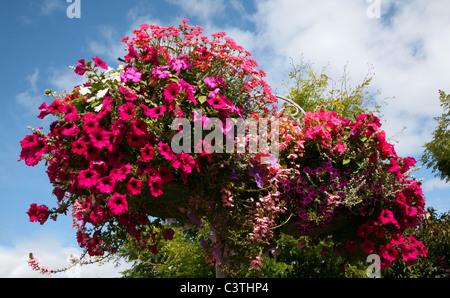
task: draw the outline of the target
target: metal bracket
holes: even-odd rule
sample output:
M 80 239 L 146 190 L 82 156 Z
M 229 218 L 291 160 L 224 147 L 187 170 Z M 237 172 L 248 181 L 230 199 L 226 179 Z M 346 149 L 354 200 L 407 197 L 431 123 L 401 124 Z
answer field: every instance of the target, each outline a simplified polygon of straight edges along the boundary
M 285 110 L 299 125 L 303 122 L 303 117 L 301 117 L 306 115 L 306 113 L 302 107 L 301 107 L 291 99 L 279 95 L 275 95 L 277 99 L 279 99 L 285 102 L 285 104 L 281 107 L 281 111 Z

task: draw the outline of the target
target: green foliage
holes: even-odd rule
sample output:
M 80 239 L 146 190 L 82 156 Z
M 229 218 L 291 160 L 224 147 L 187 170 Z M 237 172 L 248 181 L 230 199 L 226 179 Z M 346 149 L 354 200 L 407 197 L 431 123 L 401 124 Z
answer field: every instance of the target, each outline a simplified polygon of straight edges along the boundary
M 450 132 L 449 128 L 450 122 L 450 95 L 446 95 L 443 91 L 439 90 L 441 105 L 444 110 L 442 116 L 433 118 L 437 121 L 437 126 L 434 131 L 432 140 L 424 145 L 425 151 L 420 160 L 429 168 L 432 168 L 432 171 L 443 180 L 450 181 Z
M 174 228 L 175 232 L 173 240 L 163 240 L 158 245 L 158 254 L 154 254 L 147 250 L 143 251 L 138 249 L 132 242 L 128 242 L 121 250 L 118 255 L 129 262 L 133 262 L 132 268 L 123 272 L 123 277 L 132 278 L 186 278 L 215 277 L 215 268 L 208 263 L 205 257 L 204 252 L 199 243 L 199 239 L 206 236 L 190 228 L 184 231 Z
M 340 117 L 351 119 L 359 114 L 371 112 L 375 114 L 380 113 L 381 105 L 377 102 L 375 97 L 378 93 L 370 90 L 369 86 L 372 80 L 373 76 L 370 69 L 360 85 L 353 87 L 349 86 L 349 79 L 345 68 L 343 75 L 339 80 L 335 81 L 325 73 L 325 67 L 319 72 L 314 71 L 312 64 L 302 62 L 298 65 L 292 64 L 293 69 L 289 74 L 291 84 L 286 84 L 288 90 L 286 96 L 298 104 L 306 111 L 313 112 L 319 105 L 328 111 L 336 111 Z

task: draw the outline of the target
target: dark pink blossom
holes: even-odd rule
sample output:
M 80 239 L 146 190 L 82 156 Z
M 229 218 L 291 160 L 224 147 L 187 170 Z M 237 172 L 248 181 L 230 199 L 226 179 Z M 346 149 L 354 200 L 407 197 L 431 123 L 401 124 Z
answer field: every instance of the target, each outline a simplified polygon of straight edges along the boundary
M 88 72 L 89 68 L 86 64 L 84 59 L 79 59 L 77 63 L 77 66 L 74 71 L 75 71 L 76 74 L 80 75 L 84 75 L 87 70 Z
M 29 209 L 26 213 L 28 214 L 30 218 L 30 222 L 34 222 L 38 221 L 42 226 L 48 218 L 49 217 L 49 213 L 48 209 L 46 205 L 42 205 L 38 206 L 34 203 L 32 204 L 31 204 Z
M 131 195 L 137 195 L 141 193 L 142 181 L 142 180 L 134 178 L 131 178 L 127 184 L 126 186 L 128 191 Z
M 110 176 L 106 176 L 97 180 L 97 187 L 101 193 L 104 193 L 109 194 L 113 192 L 115 188 L 115 180 Z
M 90 169 L 86 169 L 88 170 L 83 170 L 79 172 L 78 172 L 77 176 L 78 184 L 82 187 L 89 188 L 95 186 L 97 183 L 97 181 L 100 176 L 98 173 Z
M 179 93 L 181 89 L 180 85 L 177 83 L 170 83 L 164 90 L 164 97 L 167 101 L 171 101 L 175 99 L 175 98 Z
M 97 66 L 102 68 L 106 70 L 108 69 L 108 68 L 105 62 L 99 58 L 98 57 L 98 56 L 94 58 L 92 58 L 94 61 L 96 65 Z
M 38 109 L 40 110 L 40 114 L 38 116 L 39 119 L 42 119 L 49 114 L 51 114 L 51 112 L 47 103 L 45 102 L 43 102 L 39 107 Z
M 111 214 L 116 215 L 121 214 L 127 211 L 128 211 L 128 203 L 126 199 L 126 195 L 122 195 L 118 193 L 115 193 L 108 201 L 108 206 L 111 212 Z

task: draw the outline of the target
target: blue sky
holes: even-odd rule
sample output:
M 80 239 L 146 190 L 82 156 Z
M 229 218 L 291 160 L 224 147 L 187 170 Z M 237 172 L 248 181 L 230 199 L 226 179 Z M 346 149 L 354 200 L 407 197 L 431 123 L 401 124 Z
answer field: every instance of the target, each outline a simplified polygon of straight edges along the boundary
M 0 276 L 31 277 L 40 276 L 26 266 L 27 255 L 31 251 L 47 265 L 57 268 L 67 264 L 67 257 L 70 253 L 79 254 L 70 217 L 60 217 L 59 222 L 48 221 L 44 226 L 28 222 L 27 211 L 31 202 L 55 207 L 55 200 L 43 165 L 30 167 L 18 162 L 20 147 L 19 141 L 28 133 L 27 126 L 47 128 L 52 119 L 38 120 L 38 106 L 44 101 L 50 101 L 43 94 L 45 89 L 61 91 L 80 84 L 83 78 L 78 76 L 68 67 L 83 58 L 89 60 L 97 55 L 113 68 L 119 65 L 117 59 L 125 53 L 119 40 L 141 24 L 178 25 L 180 18 L 190 18 L 190 24 L 202 26 L 208 34 L 224 31 L 251 52 L 260 66 L 268 75 L 267 80 L 275 92 L 282 95 L 292 59 L 298 64 L 302 59 L 314 63 L 318 70 L 327 65 L 327 74 L 337 80 L 341 76 L 345 66 L 354 85 L 361 83 L 371 64 L 375 75 L 372 86 L 380 92 L 379 99 L 390 98 L 383 112 L 382 123 L 389 137 L 395 137 L 397 153 L 402 156 L 420 157 L 424 143 L 430 140 L 435 124 L 434 117 L 442 113 L 438 99 L 439 89 L 450 93 L 450 24 L 447 19 L 450 12 L 449 0 L 415 1 L 382 0 L 378 1 L 350 0 L 295 1 L 283 0 L 264 1 L 210 0 L 79 0 L 82 18 L 69 18 L 66 10 L 72 4 L 64 0 L 3 0 L 0 5 L 0 54 L 3 73 L 0 85 L 3 91 L 0 96 L 0 196 Z M 442 212 L 450 209 L 450 185 L 434 177 L 429 169 L 421 169 L 413 174 L 423 180 L 427 204 Z M 107 265 L 82 269 L 81 276 L 116 276 L 119 269 Z M 380 17 L 371 18 L 368 13 L 369 5 L 379 5 Z

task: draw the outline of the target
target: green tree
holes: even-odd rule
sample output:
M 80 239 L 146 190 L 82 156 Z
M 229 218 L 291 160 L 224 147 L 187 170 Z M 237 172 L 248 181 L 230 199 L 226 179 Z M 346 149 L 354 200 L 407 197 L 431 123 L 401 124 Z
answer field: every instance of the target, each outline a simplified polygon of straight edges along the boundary
M 450 181 L 450 132 L 449 128 L 450 122 L 450 95 L 446 95 L 443 91 L 439 90 L 441 105 L 444 110 L 441 116 L 433 118 L 437 121 L 437 125 L 434 131 L 432 140 L 424 145 L 424 153 L 421 157 L 421 161 L 429 168 L 432 168 L 432 171 L 443 180 Z
M 289 74 L 289 81 L 284 85 L 287 89 L 286 93 L 286 97 L 294 101 L 306 111 L 313 112 L 318 106 L 328 111 L 336 111 L 341 117 L 351 119 L 362 113 L 368 113 L 379 114 L 382 102 L 378 101 L 377 96 L 380 92 L 371 90 L 370 85 L 373 78 L 372 68 L 370 67 L 367 74 L 359 85 L 354 86 L 350 86 L 350 78 L 345 68 L 342 76 L 337 80 L 333 80 L 330 76 L 326 74 L 326 66 L 319 71 L 316 71 L 311 63 L 307 63 L 302 60 L 299 64 L 291 63 L 293 69 Z
M 154 254 L 148 250 L 143 251 L 136 248 L 135 244 L 129 242 L 122 248 L 117 257 L 122 258 L 128 262 L 134 263 L 131 268 L 122 272 L 122 277 L 133 278 L 154 278 L 158 277 L 169 278 L 182 278 L 215 277 L 215 267 L 210 265 L 205 257 L 204 251 L 199 243 L 200 239 L 207 236 L 193 229 L 187 229 L 183 231 L 173 227 L 175 233 L 172 240 L 163 240 L 158 245 L 158 254 Z

